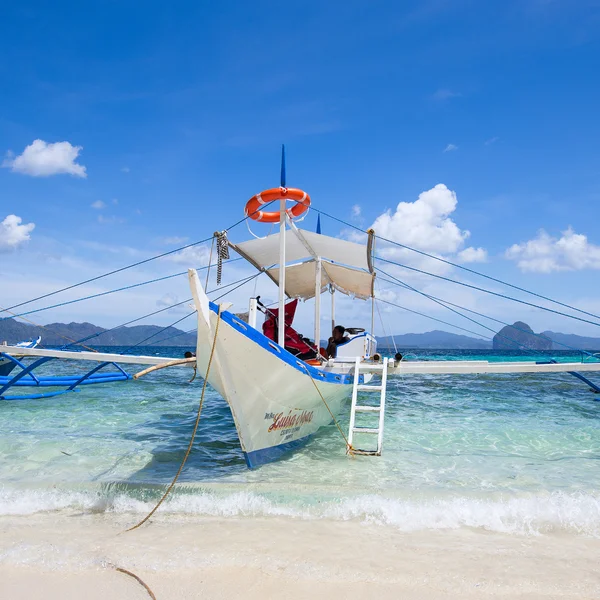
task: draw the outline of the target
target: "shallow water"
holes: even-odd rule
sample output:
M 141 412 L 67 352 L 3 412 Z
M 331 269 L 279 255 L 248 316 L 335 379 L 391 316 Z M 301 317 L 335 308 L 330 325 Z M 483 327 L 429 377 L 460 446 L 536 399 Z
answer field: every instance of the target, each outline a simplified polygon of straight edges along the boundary
M 228 406 L 213 390 L 208 393 L 196 442 L 175 492 L 160 510 L 173 513 L 213 515 L 289 515 L 304 519 L 356 519 L 407 530 L 477 527 L 510 533 L 527 534 L 561 531 L 600 537 L 600 397 L 568 374 L 539 375 L 407 376 L 391 380 L 388 390 L 383 457 L 348 457 L 336 426 L 326 427 L 302 449 L 282 461 L 247 471 Z M 201 378 L 190 384 L 190 369 L 170 369 L 153 374 L 144 380 L 83 387 L 80 392 L 44 399 L 0 402 L 0 515 L 53 511 L 145 512 L 174 476 L 190 439 L 201 389 Z M 512 360 L 531 358 L 507 352 L 416 350 L 418 358 Z M 182 355 L 184 348 L 144 348 L 143 354 Z M 65 372 L 82 369 L 80 363 L 50 365 L 45 369 Z M 552 352 L 559 360 L 579 360 L 579 353 Z M 343 429 L 348 430 L 349 402 L 339 419 Z

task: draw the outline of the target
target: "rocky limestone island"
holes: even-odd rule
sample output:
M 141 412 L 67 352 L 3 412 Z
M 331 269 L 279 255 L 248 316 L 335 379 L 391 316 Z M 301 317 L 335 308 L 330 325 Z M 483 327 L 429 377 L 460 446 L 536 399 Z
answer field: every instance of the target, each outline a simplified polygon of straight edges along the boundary
M 493 349 L 498 350 L 521 350 L 525 349 L 536 350 L 552 350 L 552 340 L 544 335 L 534 333 L 530 326 L 523 322 L 517 321 L 513 325 L 502 328 L 493 338 Z

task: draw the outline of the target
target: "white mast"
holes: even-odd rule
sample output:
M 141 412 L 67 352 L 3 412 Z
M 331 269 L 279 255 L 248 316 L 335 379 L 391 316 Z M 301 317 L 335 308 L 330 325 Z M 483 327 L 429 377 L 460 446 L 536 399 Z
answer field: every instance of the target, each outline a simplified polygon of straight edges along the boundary
M 279 307 L 278 330 L 278 342 L 281 347 L 285 347 L 285 293 L 286 257 L 285 248 L 286 212 L 286 201 L 285 197 L 286 189 L 285 147 L 282 143 L 281 168 L 281 172 L 280 183 L 282 194 L 280 201 L 280 245 L 279 268 Z
M 285 264 L 286 260 L 285 253 L 286 210 L 286 201 L 283 197 L 280 201 L 280 237 L 279 276 L 279 307 L 278 330 L 278 342 L 281 347 L 285 347 Z

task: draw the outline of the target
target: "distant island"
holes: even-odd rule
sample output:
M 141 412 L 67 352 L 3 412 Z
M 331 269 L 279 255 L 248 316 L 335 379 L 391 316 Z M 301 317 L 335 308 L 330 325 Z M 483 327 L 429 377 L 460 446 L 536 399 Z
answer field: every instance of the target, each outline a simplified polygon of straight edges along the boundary
M 529 325 L 523 322 L 518 321 L 511 325 L 504 327 L 494 336 L 493 340 L 488 340 L 436 330 L 424 333 L 401 334 L 392 336 L 377 337 L 378 345 L 385 348 L 394 348 L 394 343 L 398 348 L 407 349 L 472 349 L 521 350 L 525 348 L 533 350 L 566 350 L 569 346 L 576 349 L 587 350 L 600 350 L 600 338 L 589 337 L 545 331 L 539 334 L 535 334 Z
M 196 333 L 187 333 L 172 326 L 164 330 L 162 326 L 150 325 L 142 325 L 127 327 L 121 327 L 114 330 L 109 330 L 86 322 L 82 323 L 53 323 L 46 325 L 42 328 L 19 322 L 11 318 L 0 322 L 0 343 L 6 341 L 10 344 L 42 336 L 42 346 L 53 347 L 68 345 L 74 341 L 92 336 L 84 343 L 89 346 L 132 346 L 138 344 L 148 346 L 175 346 L 194 347 L 196 343 Z
M 549 350 L 553 349 L 553 340 L 543 334 L 536 335 L 533 331 L 530 326 L 523 322 L 517 321 L 512 325 L 506 326 L 493 337 L 493 349 L 500 350 L 517 350 L 521 349 L 540 350 Z
M 188 333 L 173 327 L 165 328 L 155 325 L 142 325 L 126 327 L 110 330 L 88 323 L 51 323 L 42 328 L 19 322 L 10 318 L 0 322 L 0 343 L 5 341 L 12 344 L 42 336 L 42 345 L 48 347 L 59 347 L 93 335 L 84 343 L 89 346 L 131 346 L 139 344 L 145 346 L 171 346 L 192 347 L 196 345 L 196 332 Z M 518 350 L 524 347 L 539 350 L 566 350 L 561 344 L 584 350 L 600 350 L 600 338 L 596 338 L 546 331 L 536 335 L 526 323 L 518 321 L 511 325 L 505 327 L 495 335 L 493 341 L 437 330 L 424 333 L 410 333 L 391 336 L 376 337 L 380 348 L 393 348 L 395 344 L 400 349 L 459 349 L 468 350 L 507 349 Z M 518 344 L 509 340 L 515 340 Z

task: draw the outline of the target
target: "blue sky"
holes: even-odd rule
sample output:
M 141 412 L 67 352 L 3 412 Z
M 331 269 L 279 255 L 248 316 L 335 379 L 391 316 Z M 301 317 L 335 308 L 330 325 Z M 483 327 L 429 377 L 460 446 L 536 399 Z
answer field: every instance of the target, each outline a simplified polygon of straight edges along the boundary
M 280 143 L 287 143 L 289 184 L 308 190 L 316 206 L 365 228 L 401 202 L 408 203 L 397 216 L 412 215 L 410 232 L 401 222 L 390 234 L 458 262 L 467 247 L 479 261 L 466 265 L 600 314 L 600 144 L 600 82 L 600 1 L 531 0 L 488 2 L 431 0 L 418 2 L 165 2 L 15 3 L 0 8 L 0 31 L 5 57 L 0 63 L 0 162 L 0 221 L 13 214 L 34 230 L 0 229 L 0 306 L 7 306 L 105 271 L 176 247 L 175 238 L 197 241 L 238 220 L 248 197 L 278 183 Z M 110 326 L 157 307 L 167 297 L 187 298 L 184 279 L 127 295 L 30 316 L 39 323 L 74 319 Z M 424 289 L 507 320 L 523 319 L 536 328 L 598 335 L 598 328 L 419 279 Z M 186 269 L 190 260 L 203 260 L 202 252 L 147 266 L 58 297 L 67 299 Z M 457 195 L 453 210 L 430 215 L 431 205 L 413 205 L 421 195 L 440 183 Z M 394 332 L 426 331 L 439 325 L 393 310 L 386 316 Z M 62 150 L 46 168 L 23 151 L 40 139 L 42 152 Z M 347 235 L 337 223 L 323 221 L 324 234 Z M 343 305 L 340 318 L 357 319 L 365 312 Z M 250 271 L 237 264 L 226 273 L 230 281 Z M 398 295 L 403 304 L 424 308 L 422 299 Z M 428 247 L 432 233 L 449 232 L 450 238 Z M 430 313 L 459 324 L 458 320 L 432 305 Z M 238 242 L 250 236 L 242 226 L 230 234 Z M 175 315 L 169 313 L 153 321 L 167 324 Z M 473 281 L 453 269 L 445 274 Z M 246 291 L 235 298 L 243 309 Z M 314 212 L 303 225 L 314 228 Z

